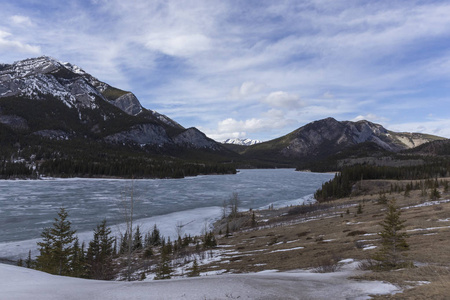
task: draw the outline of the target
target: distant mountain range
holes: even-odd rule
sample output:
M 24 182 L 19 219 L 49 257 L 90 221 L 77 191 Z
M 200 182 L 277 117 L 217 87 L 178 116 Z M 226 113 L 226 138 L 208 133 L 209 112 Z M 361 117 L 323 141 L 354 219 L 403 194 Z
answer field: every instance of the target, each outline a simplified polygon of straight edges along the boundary
M 262 142 L 258 140 L 246 139 L 234 138 L 236 139 L 228 139 L 223 142 L 225 144 L 240 145 L 245 146 L 249 146 L 254 145 Z
M 119 89 L 97 79 L 71 63 L 63 63 L 49 57 L 44 56 L 16 62 L 12 64 L 0 64 L 0 158 L 3 162 L 24 161 L 27 166 L 48 174 L 69 176 L 105 174 L 121 176 L 139 170 L 141 176 L 154 176 L 147 170 L 158 168 L 160 177 L 184 176 L 200 173 L 227 173 L 235 167 L 292 167 L 322 161 L 338 155 L 347 157 L 359 153 L 369 156 L 382 153 L 390 155 L 434 141 L 443 141 L 439 147 L 422 147 L 422 152 L 436 151 L 440 153 L 447 151 L 445 138 L 419 133 L 400 133 L 389 131 L 380 125 L 365 121 L 354 122 L 337 120 L 329 118 L 310 123 L 282 137 L 266 142 L 247 139 L 229 139 L 222 144 L 211 139 L 195 128 L 186 128 L 170 118 L 155 111 L 144 108 L 133 93 Z M 211 168 L 210 163 L 223 166 Z M 87 161 L 90 167 L 84 167 Z
M 387 130 L 383 126 L 369 122 L 364 120 L 356 122 L 346 121 L 338 121 L 332 118 L 326 118 L 308 124 L 282 137 L 241 149 L 240 154 L 247 158 L 256 159 L 272 163 L 277 162 L 303 164 L 306 162 L 318 161 L 353 148 L 355 152 L 359 152 L 358 147 L 368 144 L 374 144 L 370 148 L 369 156 L 371 151 L 391 153 L 395 153 L 416 147 L 432 141 L 446 140 L 444 138 L 427 134 L 415 133 L 400 133 Z M 365 152 L 369 149 L 366 145 Z

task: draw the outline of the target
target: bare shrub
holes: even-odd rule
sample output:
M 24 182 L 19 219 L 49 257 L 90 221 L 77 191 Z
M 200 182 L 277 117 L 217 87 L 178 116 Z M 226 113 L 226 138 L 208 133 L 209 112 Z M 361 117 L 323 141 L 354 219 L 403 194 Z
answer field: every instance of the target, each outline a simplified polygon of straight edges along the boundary
M 358 269 L 361 270 L 375 270 L 379 268 L 379 263 L 376 261 L 372 259 L 363 259 L 358 265 Z
M 358 240 L 354 242 L 356 248 L 359 249 L 363 249 L 365 245 L 366 244 L 362 241 Z
M 347 236 L 353 236 L 366 234 L 368 232 L 361 230 L 354 230 L 356 231 L 352 231 L 347 234 Z
M 340 259 L 337 255 L 334 254 L 330 257 L 325 257 L 320 260 L 317 267 L 313 269 L 315 273 L 329 273 L 339 271 L 340 267 L 339 263 Z

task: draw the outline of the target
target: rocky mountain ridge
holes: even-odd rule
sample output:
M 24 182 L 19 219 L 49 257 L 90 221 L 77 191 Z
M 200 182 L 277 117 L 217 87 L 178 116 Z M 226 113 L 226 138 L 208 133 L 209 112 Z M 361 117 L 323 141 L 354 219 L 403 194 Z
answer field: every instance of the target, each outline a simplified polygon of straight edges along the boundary
M 55 139 L 69 139 L 75 136 L 85 136 L 90 135 L 107 142 L 116 144 L 131 143 L 142 146 L 148 145 L 160 147 L 205 148 L 215 151 L 223 150 L 220 144 L 207 137 L 194 128 L 186 129 L 168 117 L 157 112 L 144 108 L 133 93 L 115 88 L 89 74 L 79 67 L 68 63 L 60 62 L 50 57 L 44 56 L 36 58 L 27 59 L 10 64 L 0 64 L 0 100 L 4 100 L 0 105 L 0 122 L 14 130 L 27 130 L 32 134 Z M 29 100 L 42 101 L 51 99 L 60 101 L 67 109 L 61 107 L 59 114 L 54 112 L 47 112 L 54 120 L 58 120 L 57 125 L 52 128 L 43 124 L 29 125 L 35 122 L 21 112 L 14 109 L 14 104 L 6 105 L 7 100 L 12 101 L 22 101 Z M 74 120 L 70 125 L 67 119 L 67 115 L 76 113 L 79 121 Z M 27 102 L 33 106 L 39 103 Z M 80 125 L 85 128 L 80 130 Z
M 248 147 L 242 153 L 244 156 L 261 158 L 266 157 L 281 157 L 288 161 L 296 161 L 321 159 L 338 153 L 353 146 L 364 143 L 374 143 L 383 149 L 394 153 L 403 150 L 413 148 L 428 142 L 438 140 L 444 140 L 444 138 L 420 133 L 399 133 L 387 130 L 382 126 L 365 120 L 356 122 L 348 121 L 338 121 L 333 118 L 326 118 L 308 124 L 280 138 Z
M 244 139 L 236 138 L 234 139 L 228 139 L 223 142 L 223 144 L 229 144 L 236 145 L 249 146 L 257 144 L 262 142 L 263 141 L 248 139 L 249 138 Z

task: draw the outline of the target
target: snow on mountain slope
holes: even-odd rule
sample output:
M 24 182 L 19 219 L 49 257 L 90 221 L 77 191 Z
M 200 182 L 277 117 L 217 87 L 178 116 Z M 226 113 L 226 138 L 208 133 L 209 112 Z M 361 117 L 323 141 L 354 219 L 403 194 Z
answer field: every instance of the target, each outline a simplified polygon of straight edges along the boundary
M 17 96 L 33 99 L 42 99 L 44 95 L 52 95 L 64 103 L 69 107 L 97 109 L 98 105 L 95 100 L 100 99 L 108 102 L 112 102 L 102 94 L 109 86 L 83 71 L 81 68 L 67 63 L 62 63 L 52 58 L 45 56 L 36 58 L 23 60 L 9 65 L 3 65 L 0 69 L 0 97 Z
M 4 104 L 4 113 L 0 104 L 0 123 L 4 124 L 15 130 L 26 129 L 35 134 L 46 137 L 48 132 L 64 128 L 66 136 L 86 136 L 92 133 L 96 134 L 108 142 L 119 144 L 129 143 L 162 147 L 176 145 L 180 148 L 186 147 L 199 149 L 204 148 L 216 150 L 223 150 L 221 145 L 209 139 L 201 132 L 193 130 L 187 130 L 182 126 L 168 117 L 155 111 L 144 108 L 134 94 L 111 86 L 101 81 L 89 74 L 79 67 L 67 62 L 60 62 L 50 57 L 42 57 L 27 59 L 9 64 L 0 64 L 0 98 L 8 98 Z M 40 100 L 50 100 L 58 99 L 69 109 L 61 109 L 57 113 L 55 106 L 47 105 L 44 113 L 50 116 L 58 128 L 47 128 L 46 120 L 35 122 L 35 116 L 28 114 L 28 119 L 23 118 L 23 113 L 17 111 L 16 105 L 10 103 L 11 101 Z M 67 121 L 69 116 L 75 109 L 78 121 L 71 120 L 71 124 Z M 44 101 L 31 103 L 34 108 L 41 108 Z M 117 111 L 112 105 L 118 108 L 131 117 L 127 117 Z M 47 130 L 45 135 L 40 134 L 43 129 Z M 30 107 L 29 102 L 21 105 Z M 36 126 L 27 126 L 32 123 Z M 176 141 L 171 140 L 176 137 Z
M 241 145 L 248 146 L 260 143 L 262 142 L 258 140 L 247 139 L 243 139 L 237 138 L 235 139 L 228 139 L 223 142 L 225 144 L 230 144 Z

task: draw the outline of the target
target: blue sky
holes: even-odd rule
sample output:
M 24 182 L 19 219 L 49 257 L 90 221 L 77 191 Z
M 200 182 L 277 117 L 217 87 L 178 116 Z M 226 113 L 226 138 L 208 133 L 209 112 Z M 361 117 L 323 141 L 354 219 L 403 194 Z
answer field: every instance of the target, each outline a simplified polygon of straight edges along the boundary
M 132 91 L 145 107 L 167 115 L 186 127 L 196 127 L 218 141 L 235 137 L 268 140 L 288 133 L 312 121 L 328 117 L 344 120 L 366 119 L 396 131 L 421 132 L 450 137 L 450 3 L 446 1 L 365 1 L 340 0 L 270 1 L 207 0 L 203 1 L 99 0 L 68 1 L 52 0 L 0 1 L 0 62 L 7 63 L 26 58 L 46 55 L 75 64 L 99 79 L 119 88 Z

